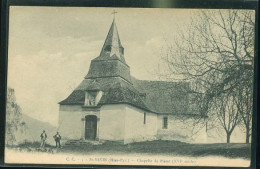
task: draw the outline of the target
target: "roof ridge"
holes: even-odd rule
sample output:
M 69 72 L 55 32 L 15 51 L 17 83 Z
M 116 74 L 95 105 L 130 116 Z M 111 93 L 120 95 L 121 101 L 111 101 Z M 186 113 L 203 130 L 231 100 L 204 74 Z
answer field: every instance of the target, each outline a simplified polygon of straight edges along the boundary
M 158 80 L 141 80 L 136 78 L 132 76 L 131 77 L 132 79 L 137 81 L 150 82 L 157 82 L 162 83 L 160 82 L 165 83 L 190 83 L 188 82 L 179 81 L 177 82 L 172 81 Z

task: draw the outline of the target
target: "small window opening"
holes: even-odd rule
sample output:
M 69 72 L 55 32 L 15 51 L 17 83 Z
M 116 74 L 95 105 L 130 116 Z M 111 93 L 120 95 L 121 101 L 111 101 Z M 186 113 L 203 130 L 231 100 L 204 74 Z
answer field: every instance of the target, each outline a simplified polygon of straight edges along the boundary
M 111 50 L 111 45 L 107 45 L 105 48 L 105 52 L 106 51 L 110 52 Z
M 146 112 L 144 112 L 144 119 L 143 123 L 146 124 Z
M 164 117 L 163 120 L 163 129 L 167 129 L 168 127 L 168 117 Z
M 120 53 L 123 54 L 124 54 L 124 48 L 122 47 L 120 47 Z
M 89 91 L 90 92 L 86 92 L 85 99 L 85 105 L 88 106 L 95 106 L 96 104 L 96 98 L 97 92 L 93 92 Z

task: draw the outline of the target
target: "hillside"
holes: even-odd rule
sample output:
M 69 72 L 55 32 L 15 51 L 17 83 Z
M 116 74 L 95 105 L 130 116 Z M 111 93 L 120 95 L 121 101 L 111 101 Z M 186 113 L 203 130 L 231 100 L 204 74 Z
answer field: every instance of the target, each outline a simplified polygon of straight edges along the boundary
M 45 130 L 48 136 L 48 137 L 47 141 L 51 143 L 54 142 L 52 138 L 53 135 L 55 135 L 57 128 L 49 123 L 40 121 L 36 119 L 30 117 L 24 114 L 23 113 L 22 122 L 23 120 L 26 124 L 26 129 L 25 136 L 26 140 L 31 141 L 40 141 L 40 134 L 41 134 L 43 130 Z

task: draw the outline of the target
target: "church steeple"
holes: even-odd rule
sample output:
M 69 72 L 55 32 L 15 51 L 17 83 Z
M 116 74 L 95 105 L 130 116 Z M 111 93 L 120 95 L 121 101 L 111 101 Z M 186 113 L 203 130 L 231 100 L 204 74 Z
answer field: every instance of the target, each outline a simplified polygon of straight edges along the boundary
M 125 63 L 124 54 L 124 49 L 121 43 L 118 32 L 115 20 L 115 18 L 114 18 L 112 23 L 105 41 L 100 54 L 100 59 L 116 59 L 116 58 L 120 60 Z
M 130 70 L 129 66 L 126 63 L 124 57 L 124 49 L 121 43 L 115 21 L 115 18 L 114 18 L 103 46 L 100 55 L 91 61 L 91 63 L 88 74 L 84 77 L 87 79 L 106 78 L 118 78 L 123 79 L 128 82 L 131 83 L 131 79 Z M 114 13 L 112 14 L 115 14 L 115 10 Z

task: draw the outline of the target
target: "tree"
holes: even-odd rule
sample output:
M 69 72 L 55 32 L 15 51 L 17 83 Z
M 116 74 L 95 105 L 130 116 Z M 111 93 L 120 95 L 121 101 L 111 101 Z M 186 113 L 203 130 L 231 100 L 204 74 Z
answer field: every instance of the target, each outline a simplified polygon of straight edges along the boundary
M 220 96 L 220 99 L 216 99 L 216 103 L 215 106 L 217 117 L 219 120 L 221 125 L 225 131 L 226 133 L 227 143 L 230 143 L 230 138 L 232 133 L 237 125 L 238 125 L 240 117 L 239 118 L 239 113 L 238 108 L 236 103 L 235 105 L 235 97 L 230 94 L 226 94 L 228 95 L 224 95 Z
M 253 87 L 254 59 L 254 49 L 255 33 L 254 12 L 246 10 L 202 10 L 199 14 L 195 13 L 192 18 L 187 30 L 180 31 L 173 44 L 168 47 L 167 54 L 164 59 L 169 67 L 172 77 L 176 80 L 186 81 L 190 83 L 190 87 L 188 92 L 192 95 L 194 104 L 198 106 L 198 111 L 204 116 L 208 115 L 217 102 L 221 101 L 222 97 L 231 93 L 232 97 L 236 97 L 237 102 L 243 102 L 246 104 L 253 104 L 243 101 L 245 93 L 234 95 L 240 88 L 247 89 L 249 93 L 252 93 Z M 243 117 L 251 117 L 252 111 L 246 111 L 245 107 L 240 107 L 239 112 L 244 115 Z M 245 126 L 252 125 L 248 121 L 252 120 L 248 118 L 246 120 Z M 251 102 L 252 99 L 247 101 Z
M 250 87 L 245 87 L 243 88 L 239 88 L 239 90 L 237 92 L 236 103 L 238 110 L 239 113 L 241 118 L 242 124 L 244 127 L 246 135 L 246 143 L 249 143 L 250 138 L 252 129 L 252 113 L 249 112 L 252 112 L 253 102 L 253 94 L 251 89 L 250 91 Z
M 15 134 L 18 130 L 21 124 L 21 119 L 22 115 L 21 114 L 21 110 L 20 106 L 16 103 L 16 99 L 14 93 L 14 89 L 12 89 L 8 88 L 7 93 L 6 113 L 6 144 L 11 145 L 13 145 L 16 140 Z

